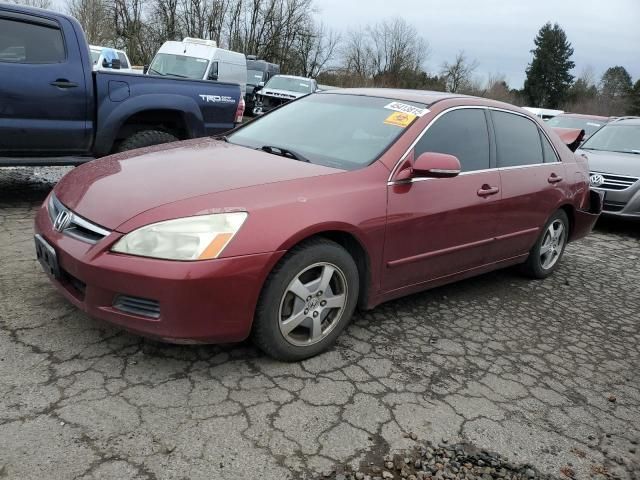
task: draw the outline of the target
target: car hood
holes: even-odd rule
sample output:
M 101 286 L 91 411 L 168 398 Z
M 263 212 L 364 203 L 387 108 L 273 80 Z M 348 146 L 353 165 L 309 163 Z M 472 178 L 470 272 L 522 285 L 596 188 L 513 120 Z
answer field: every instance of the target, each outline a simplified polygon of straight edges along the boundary
M 595 172 L 626 176 L 640 177 L 640 155 L 623 153 L 589 150 L 584 150 L 580 149 L 576 153 L 584 155 L 588 159 L 590 171 Z
M 296 99 L 301 97 L 307 95 L 307 93 L 303 93 L 291 91 L 266 88 L 259 92 L 260 95 L 273 97 L 276 98 L 281 98 Z
M 210 139 L 200 139 L 136 150 L 92 161 L 73 170 L 62 179 L 55 188 L 55 194 L 62 203 L 82 217 L 106 228 L 114 230 L 124 222 L 143 212 L 164 205 L 199 196 L 249 187 L 337 173 L 343 170 L 301 162 L 255 150 Z

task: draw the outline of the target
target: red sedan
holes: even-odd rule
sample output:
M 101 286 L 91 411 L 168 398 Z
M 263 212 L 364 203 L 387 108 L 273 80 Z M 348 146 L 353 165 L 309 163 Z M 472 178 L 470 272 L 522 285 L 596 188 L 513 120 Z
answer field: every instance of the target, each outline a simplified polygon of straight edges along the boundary
M 356 307 L 371 309 L 384 301 L 518 263 L 532 278 L 545 278 L 557 268 L 567 242 L 588 235 L 600 213 L 600 197 L 590 191 L 587 160 L 573 154 L 548 127 L 518 107 L 483 99 L 432 92 L 389 90 L 342 90 L 308 95 L 242 127 L 222 139 L 199 139 L 120 154 L 84 164 L 62 179 L 39 210 L 35 223 L 37 255 L 57 288 L 74 304 L 93 316 L 146 336 L 177 343 L 237 342 L 248 337 L 271 356 L 289 361 L 307 358 L 327 349 L 349 322 Z

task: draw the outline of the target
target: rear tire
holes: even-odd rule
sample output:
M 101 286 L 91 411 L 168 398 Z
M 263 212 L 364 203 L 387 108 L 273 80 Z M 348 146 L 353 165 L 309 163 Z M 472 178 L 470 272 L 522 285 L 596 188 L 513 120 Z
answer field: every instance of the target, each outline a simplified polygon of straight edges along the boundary
M 522 269 L 525 274 L 536 279 L 543 279 L 549 276 L 557 269 L 559 265 L 569 238 L 569 220 L 567 215 L 564 210 L 557 210 L 551 217 L 545 225 L 538 239 L 532 249 L 527 260 Z
M 271 357 L 285 361 L 298 361 L 317 355 L 331 346 L 350 321 L 356 306 L 359 293 L 359 276 L 355 261 L 345 249 L 336 243 L 325 239 L 312 239 L 292 249 L 277 265 L 266 280 L 256 311 L 251 337 L 255 345 Z
M 142 130 L 131 135 L 121 142 L 116 150 L 118 153 L 130 150 L 161 144 L 173 142 L 180 140 L 175 136 L 167 132 L 158 130 Z

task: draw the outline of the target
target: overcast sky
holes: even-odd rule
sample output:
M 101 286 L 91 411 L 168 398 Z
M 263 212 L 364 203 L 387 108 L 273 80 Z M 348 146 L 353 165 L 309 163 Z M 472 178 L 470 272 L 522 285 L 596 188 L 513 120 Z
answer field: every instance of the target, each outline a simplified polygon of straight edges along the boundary
M 530 50 L 534 47 L 533 40 L 539 29 L 546 21 L 557 22 L 564 29 L 574 49 L 575 75 L 579 75 L 585 67 L 591 66 L 598 79 L 609 66 L 622 65 L 628 70 L 635 82 L 640 76 L 640 0 L 386 0 L 315 0 L 319 18 L 329 26 L 340 31 L 377 22 L 399 15 L 412 23 L 429 43 L 431 52 L 426 65 L 428 72 L 437 73 L 443 61 L 451 61 L 459 50 L 464 50 L 469 58 L 478 60 L 479 66 L 475 74 L 484 80 L 489 73 L 504 73 L 511 87 L 522 88 L 525 76 L 525 69 L 531 58 Z

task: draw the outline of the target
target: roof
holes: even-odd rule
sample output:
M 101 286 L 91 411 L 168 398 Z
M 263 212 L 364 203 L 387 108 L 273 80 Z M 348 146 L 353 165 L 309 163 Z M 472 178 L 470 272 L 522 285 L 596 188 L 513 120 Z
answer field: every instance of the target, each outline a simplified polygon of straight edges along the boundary
M 279 74 L 274 76 L 293 79 L 309 81 L 313 80 L 312 79 L 307 77 L 298 76 L 288 75 L 283 75 Z
M 611 123 L 615 123 L 618 124 L 622 123 L 625 125 L 631 125 L 636 126 L 640 125 L 640 117 L 621 117 L 613 119 Z
M 383 88 L 348 88 L 346 89 L 332 90 L 326 93 L 337 94 L 341 94 L 356 95 L 385 98 L 420 103 L 430 105 L 438 101 L 453 98 L 459 98 L 480 99 L 479 97 L 474 97 L 455 93 L 435 91 Z M 481 99 L 490 102 L 486 99 Z
M 595 115 L 584 114 L 580 114 L 574 113 L 566 112 L 562 114 L 557 115 L 560 117 L 564 117 L 579 118 L 589 120 L 596 120 L 605 122 L 609 120 L 611 118 L 610 117 Z

